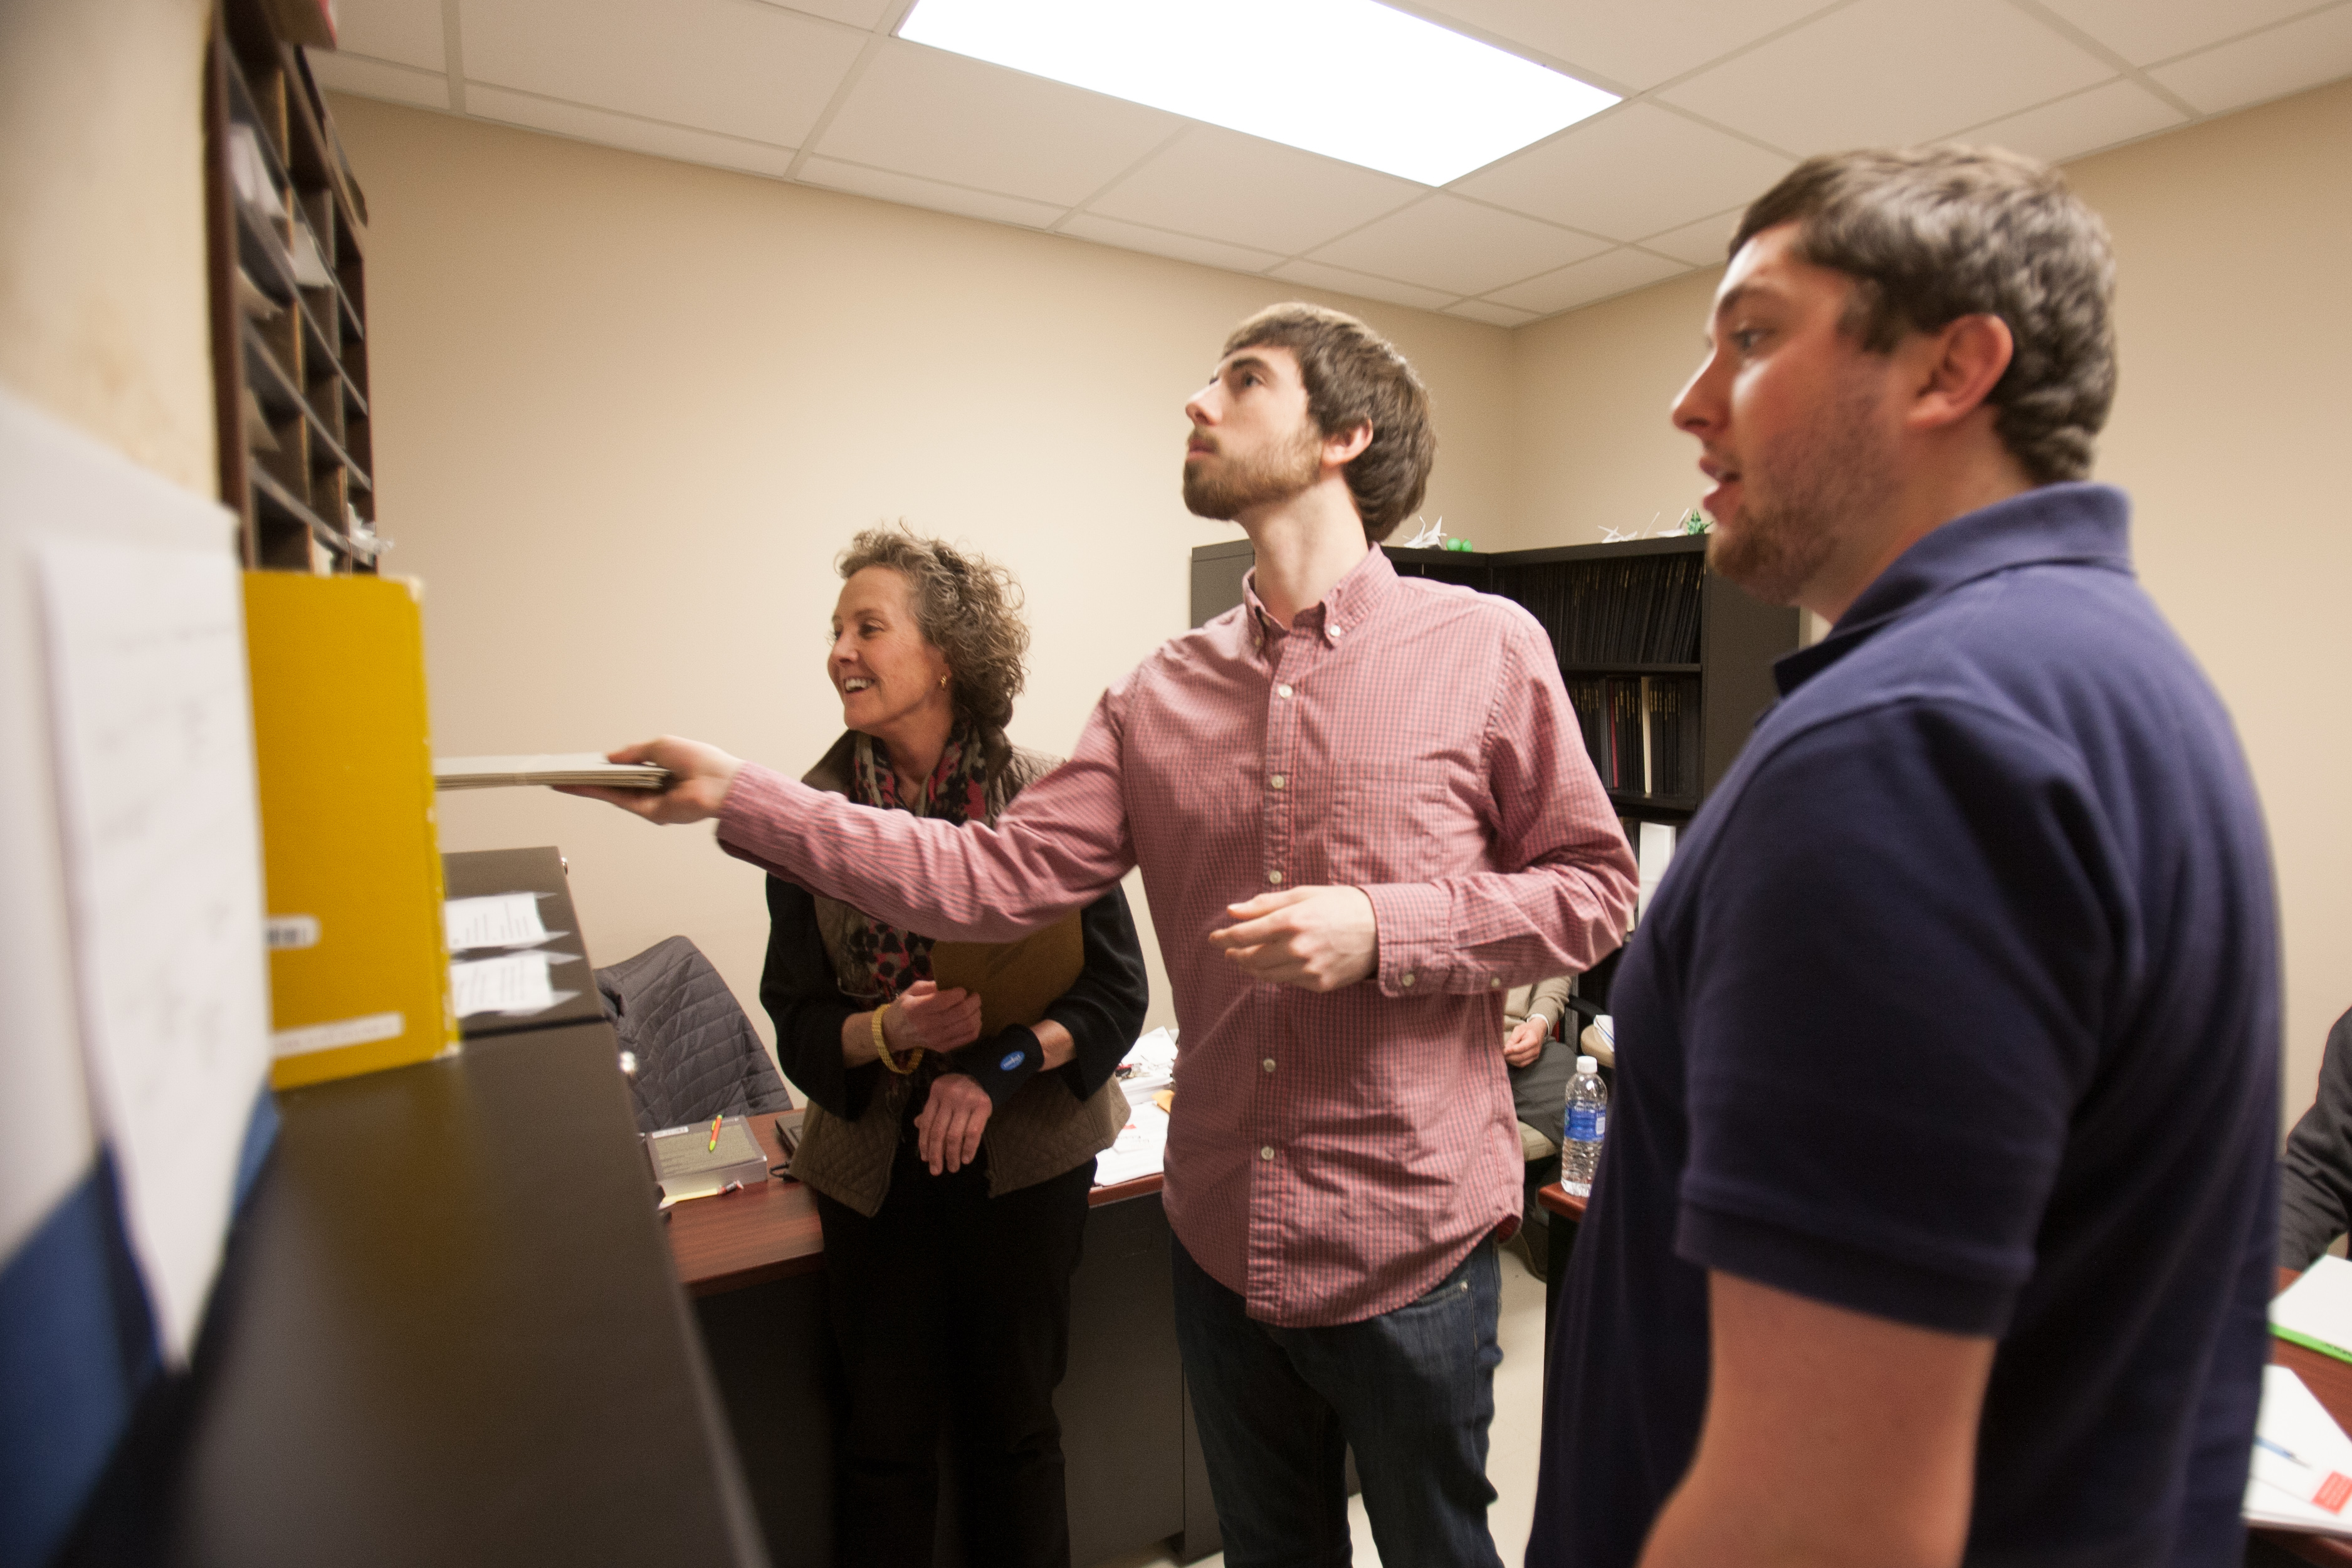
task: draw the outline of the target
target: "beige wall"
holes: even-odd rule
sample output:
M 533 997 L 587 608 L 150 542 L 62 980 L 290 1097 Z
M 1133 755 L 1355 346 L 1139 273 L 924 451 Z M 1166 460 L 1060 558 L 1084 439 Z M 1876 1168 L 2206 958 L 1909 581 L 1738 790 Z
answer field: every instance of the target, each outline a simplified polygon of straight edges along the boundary
M 2352 664 L 2352 530 L 2341 519 L 2341 455 L 2352 413 L 2343 367 L 2352 361 L 2352 327 L 2341 302 L 2352 225 L 2343 171 L 2352 164 L 2352 83 L 2342 83 L 2077 162 L 2069 176 L 2110 224 L 2118 253 L 2122 384 L 2097 473 L 2135 496 L 2137 554 L 2143 580 L 2219 686 L 2238 723 L 2261 789 L 2275 849 L 2285 944 L 2288 1115 L 2309 1103 L 2326 1029 L 2352 999 L 2352 823 L 2343 782 L 2352 758 L 2352 710 L 2341 692 Z M 1613 300 L 1516 333 L 1518 544 L 1586 541 L 1601 527 L 1639 528 L 1698 494 L 1694 445 L 1668 427 L 1667 403 L 1696 361 L 1713 273 Z
M 202 175 L 202 69 L 211 8 L 205 0 L 136 0 L 112 6 L 58 0 L 0 0 L 0 382 L 167 478 L 209 496 L 216 487 Z
M 208 8 L 204 0 L 138 0 L 110 7 L 58 0 L 0 0 L 0 387 L 14 414 L 24 406 L 79 430 L 139 465 L 205 497 L 215 488 L 203 204 L 201 86 Z M 66 935 L 68 918 L 37 642 L 28 621 L 35 600 L 29 539 L 68 528 L 129 541 L 182 538 L 178 517 L 23 505 L 14 508 L 0 510 L 0 989 L 10 1013 L 0 1032 L 9 1086 L 0 1100 L 0 1256 L 11 1252 L 88 1171 L 95 1133 L 81 1061 Z
M 1038 235 L 341 97 L 333 105 L 369 198 L 371 355 L 383 530 L 398 541 L 386 568 L 423 577 L 436 741 L 445 754 L 588 749 L 671 729 L 798 772 L 839 732 L 839 710 L 822 674 L 835 553 L 857 527 L 892 517 L 973 544 L 1013 568 L 1026 586 L 1035 647 L 1013 733 L 1026 745 L 1066 752 L 1105 684 L 1187 622 L 1189 549 L 1238 533 L 1187 516 L 1177 497 L 1185 396 L 1204 379 L 1226 329 L 1284 286 Z M 444 798 L 445 848 L 559 843 L 594 953 L 609 961 L 681 931 L 709 953 L 765 1031 L 755 994 L 766 926 L 759 873 L 714 850 L 707 829 L 657 831 L 602 807 L 535 790 Z M 1475 538 L 1507 517 L 1509 339 L 1502 329 L 1344 299 L 1398 340 L 1433 387 L 1444 452 L 1426 510 Z M 1153 950 L 1154 1021 L 1172 1018 Z

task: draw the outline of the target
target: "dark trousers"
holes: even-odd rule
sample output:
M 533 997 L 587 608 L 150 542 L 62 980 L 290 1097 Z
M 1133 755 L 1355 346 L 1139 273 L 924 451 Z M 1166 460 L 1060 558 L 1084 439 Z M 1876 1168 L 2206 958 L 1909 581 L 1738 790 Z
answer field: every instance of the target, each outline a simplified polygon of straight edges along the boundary
M 1499 1275 L 1494 1243 L 1485 1240 L 1426 1295 L 1381 1316 L 1333 1327 L 1276 1328 L 1247 1317 L 1244 1299 L 1206 1274 L 1171 1236 L 1176 1328 L 1228 1568 L 1344 1568 L 1352 1555 L 1344 1479 L 1344 1449 L 1353 1448 L 1376 1546 L 1382 1563 L 1422 1568 L 1501 1568 L 1486 1518 L 1496 1493 L 1485 1476 L 1498 1348 Z
M 832 1323 L 847 1384 L 846 1417 L 836 1448 L 835 1561 L 846 1568 L 929 1568 L 933 1560 L 940 1419 L 950 1418 L 967 1558 L 977 1568 L 1067 1568 L 1069 1542 L 1059 1424 L 1051 1397 L 1066 1367 L 1070 1280 L 1079 1259 L 1094 1167 L 1090 1161 L 1045 1182 L 991 1199 L 983 1165 L 934 1178 L 903 1145 L 884 1207 L 870 1219 L 819 1194 Z

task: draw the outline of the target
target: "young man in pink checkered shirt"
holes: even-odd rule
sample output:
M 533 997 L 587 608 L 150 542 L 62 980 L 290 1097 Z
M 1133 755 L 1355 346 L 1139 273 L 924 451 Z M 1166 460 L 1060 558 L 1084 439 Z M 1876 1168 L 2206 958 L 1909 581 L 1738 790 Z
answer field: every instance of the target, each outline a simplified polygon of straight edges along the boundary
M 1357 319 L 1294 303 L 1263 310 L 1232 333 L 1211 380 L 1191 399 L 1182 490 L 1194 513 L 1240 523 L 1257 552 L 1242 606 L 1167 643 L 1106 692 L 1067 764 L 1026 789 L 993 827 L 951 825 L 852 806 L 709 747 L 669 737 L 614 754 L 666 766 L 677 779 L 662 795 L 599 794 L 659 823 L 718 818 L 722 848 L 887 922 L 949 938 L 1009 940 L 1088 903 L 1139 865 L 1172 986 L 1181 1040 L 1166 1172 L 1180 1342 L 1230 1564 L 1345 1563 L 1349 1554 L 1342 1452 L 1352 1444 L 1383 1561 L 1499 1568 L 1484 1515 L 1499 1285 L 1494 1242 L 1518 1222 L 1522 1156 L 1496 1037 L 1511 987 L 1589 966 L 1621 943 L 1636 888 L 1635 865 L 1585 752 L 1546 633 L 1508 601 L 1398 575 L 1377 545 L 1419 506 L 1435 451 L 1425 391 L 1402 356 Z

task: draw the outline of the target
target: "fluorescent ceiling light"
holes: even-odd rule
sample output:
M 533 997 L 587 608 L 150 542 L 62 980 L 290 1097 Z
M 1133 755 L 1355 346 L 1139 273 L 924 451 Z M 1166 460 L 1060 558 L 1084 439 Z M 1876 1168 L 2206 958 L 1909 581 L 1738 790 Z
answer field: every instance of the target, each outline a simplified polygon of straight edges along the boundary
M 920 0 L 898 31 L 900 37 L 1147 105 L 1429 184 L 1440 186 L 1618 102 L 1615 95 L 1372 0 Z

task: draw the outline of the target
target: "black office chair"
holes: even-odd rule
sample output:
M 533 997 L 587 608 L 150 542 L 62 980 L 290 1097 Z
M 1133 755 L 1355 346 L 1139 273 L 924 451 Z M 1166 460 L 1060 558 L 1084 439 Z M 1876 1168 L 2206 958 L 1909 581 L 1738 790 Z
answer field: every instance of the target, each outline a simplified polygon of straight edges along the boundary
M 629 1086 L 637 1124 L 642 1133 L 703 1121 L 717 1115 L 742 1115 L 793 1109 L 792 1094 L 738 1001 L 705 956 L 685 936 L 669 937 L 629 959 L 594 970 L 596 985 L 621 1045 L 621 1067 Z

